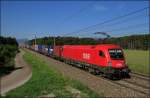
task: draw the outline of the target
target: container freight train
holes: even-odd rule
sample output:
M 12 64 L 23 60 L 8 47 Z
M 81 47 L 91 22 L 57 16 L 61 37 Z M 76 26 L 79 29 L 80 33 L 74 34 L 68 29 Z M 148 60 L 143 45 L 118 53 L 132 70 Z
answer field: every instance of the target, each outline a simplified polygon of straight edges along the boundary
M 109 44 L 103 44 L 99 45 L 72 45 L 54 46 L 55 47 L 49 46 L 39 45 L 37 50 L 35 49 L 37 51 L 43 54 L 47 55 L 51 55 L 51 57 L 53 57 L 63 61 L 67 63 L 87 70 L 91 73 L 95 74 L 100 73 L 110 78 L 119 77 L 119 78 L 129 76 L 129 73 L 130 71 L 127 65 L 125 60 L 123 51 L 121 47 L 117 45 Z
M 39 53 L 49 56 L 52 56 L 53 54 L 52 55 L 53 51 L 53 46 L 51 45 L 34 45 L 30 46 L 27 46 L 27 48 L 28 48 Z

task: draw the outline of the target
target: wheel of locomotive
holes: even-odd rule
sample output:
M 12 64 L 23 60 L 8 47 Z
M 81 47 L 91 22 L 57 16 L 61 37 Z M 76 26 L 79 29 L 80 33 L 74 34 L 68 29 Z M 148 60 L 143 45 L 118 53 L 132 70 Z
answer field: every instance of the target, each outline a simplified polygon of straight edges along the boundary
M 103 73 L 101 72 L 97 69 L 95 69 L 95 75 L 101 75 Z
M 64 62 L 67 64 L 68 64 L 68 62 L 65 58 Z
M 88 71 L 89 71 L 89 67 L 87 66 L 85 66 L 85 70 Z
M 122 76 L 122 78 L 131 78 L 130 74 L 128 73 L 123 73 Z
M 82 63 L 81 65 L 83 70 L 85 70 L 85 67 Z
M 94 68 L 90 67 L 89 66 L 88 70 L 90 73 L 96 75 L 96 70 Z

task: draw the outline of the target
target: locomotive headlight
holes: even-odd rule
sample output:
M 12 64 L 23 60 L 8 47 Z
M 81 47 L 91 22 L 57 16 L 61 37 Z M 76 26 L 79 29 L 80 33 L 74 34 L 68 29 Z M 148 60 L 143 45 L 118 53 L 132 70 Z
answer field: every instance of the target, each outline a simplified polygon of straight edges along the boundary
M 112 62 L 110 61 L 108 61 L 108 66 L 112 66 Z

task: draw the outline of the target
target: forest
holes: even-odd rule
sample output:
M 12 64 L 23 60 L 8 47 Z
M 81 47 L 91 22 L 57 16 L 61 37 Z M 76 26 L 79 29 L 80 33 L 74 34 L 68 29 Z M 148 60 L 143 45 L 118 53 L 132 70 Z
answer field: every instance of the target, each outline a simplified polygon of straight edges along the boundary
M 101 44 L 117 44 L 121 46 L 122 48 L 127 49 L 145 50 L 148 50 L 150 47 L 150 34 L 144 34 L 140 35 L 134 35 L 119 37 L 114 37 L 99 39 L 91 38 L 87 38 L 71 37 L 72 36 L 68 37 L 59 37 L 61 36 L 53 37 L 54 36 L 49 37 L 37 38 L 36 40 L 36 44 L 37 44 L 54 45 L 54 39 L 55 41 L 55 45 L 81 45 L 81 44 L 83 45 L 92 44 L 90 45 Z M 35 43 L 35 39 L 33 39 L 29 41 L 28 44 L 33 45 Z

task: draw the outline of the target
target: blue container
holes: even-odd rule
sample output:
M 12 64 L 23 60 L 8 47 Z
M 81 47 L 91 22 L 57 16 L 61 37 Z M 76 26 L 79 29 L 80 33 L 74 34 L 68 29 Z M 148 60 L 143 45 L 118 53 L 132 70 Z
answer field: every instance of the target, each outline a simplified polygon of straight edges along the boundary
M 48 47 L 48 55 L 52 55 L 53 51 L 53 47 L 54 46 L 50 45 Z
M 41 52 L 42 52 L 42 45 L 38 45 L 38 51 Z

